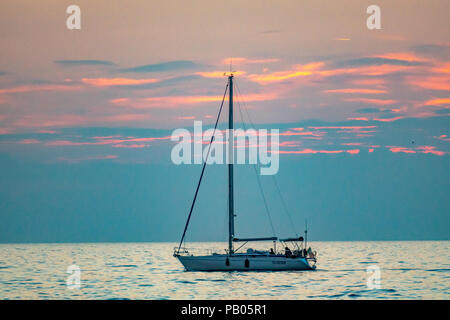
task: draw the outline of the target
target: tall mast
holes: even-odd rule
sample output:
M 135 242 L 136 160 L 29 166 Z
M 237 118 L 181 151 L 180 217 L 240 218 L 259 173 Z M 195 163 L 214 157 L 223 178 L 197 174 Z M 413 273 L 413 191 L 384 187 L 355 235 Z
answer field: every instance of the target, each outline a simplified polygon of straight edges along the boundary
M 229 184 L 228 193 L 229 232 L 229 252 L 230 256 L 234 251 L 233 249 L 234 229 L 234 199 L 233 176 L 234 148 L 233 120 L 233 73 L 228 77 L 229 81 L 229 127 L 228 125 L 229 133 L 229 139 L 228 144 L 229 148 L 228 157 L 229 162 L 228 165 L 228 180 Z

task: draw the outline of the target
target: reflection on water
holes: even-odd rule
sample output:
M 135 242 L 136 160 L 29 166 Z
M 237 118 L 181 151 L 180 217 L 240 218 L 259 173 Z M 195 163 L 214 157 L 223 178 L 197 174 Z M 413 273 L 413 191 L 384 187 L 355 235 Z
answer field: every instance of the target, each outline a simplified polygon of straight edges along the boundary
M 312 271 L 266 272 L 185 272 L 181 265 L 172 255 L 174 243 L 58 244 L 10 244 L 0 245 L 0 299 L 326 299 L 330 298 L 347 299 L 450 299 L 450 262 L 449 255 L 450 241 L 428 241 L 424 242 L 317 242 L 311 243 L 318 253 L 318 270 Z M 77 264 L 81 270 L 81 288 L 69 290 L 66 284 L 68 265 Z M 367 266 L 377 265 L 381 270 L 381 289 L 368 289 L 366 282 L 371 273 L 366 272 Z M 226 248 L 226 243 L 196 243 L 192 245 L 201 249 L 212 248 Z M 265 248 L 260 244 L 255 248 Z

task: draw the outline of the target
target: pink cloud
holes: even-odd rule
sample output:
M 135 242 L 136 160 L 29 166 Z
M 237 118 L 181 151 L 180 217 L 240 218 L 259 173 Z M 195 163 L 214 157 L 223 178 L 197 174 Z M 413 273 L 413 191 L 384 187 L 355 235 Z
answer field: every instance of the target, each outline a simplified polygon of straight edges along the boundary
M 84 161 L 103 160 L 110 160 L 118 158 L 118 156 L 116 155 L 106 155 L 102 156 L 94 156 L 78 157 L 74 158 L 62 157 L 56 158 L 60 161 L 62 161 L 72 163 L 78 163 Z
M 389 92 L 385 90 L 376 89 L 372 89 L 354 88 L 347 88 L 345 89 L 340 89 L 326 90 L 323 92 L 328 93 L 344 93 L 355 94 L 353 93 L 360 94 L 358 93 L 365 94 L 384 94 Z
M 18 93 L 22 93 L 38 91 L 72 91 L 81 89 L 81 86 L 65 85 L 61 85 L 54 84 L 50 85 L 29 85 L 0 89 L 0 94 Z
M 328 69 L 325 68 L 325 62 L 321 61 L 317 62 L 313 62 L 305 65 L 295 65 L 290 70 L 273 72 L 272 73 L 256 74 L 251 74 L 247 76 L 247 79 L 262 84 L 266 84 L 275 82 L 279 82 L 290 79 L 298 79 L 304 77 L 314 76 L 319 79 L 339 75 L 349 74 L 371 76 L 379 76 L 415 68 L 415 66 L 389 65 L 389 64 L 374 66 L 365 66 L 348 68 Z M 371 93 L 375 93 L 373 90 Z
M 162 96 L 158 97 L 140 98 L 135 99 L 127 98 L 121 98 L 110 100 L 112 104 L 121 106 L 130 107 L 138 109 L 157 108 L 176 108 L 183 105 L 202 104 L 202 103 L 219 102 L 223 100 L 223 96 Z M 242 95 L 242 99 L 248 102 L 253 101 L 264 101 L 276 99 L 276 94 L 272 92 L 270 93 L 257 93 Z
M 446 152 L 436 150 L 436 147 L 432 146 L 421 146 L 416 148 L 417 150 L 421 150 L 418 152 L 425 153 L 429 153 L 437 155 L 442 156 L 446 154 Z
M 293 151 L 289 151 L 281 150 L 277 153 L 284 154 L 332 154 L 346 153 L 353 154 L 357 154 L 361 151 L 359 149 L 343 150 L 317 150 L 311 149 L 306 149 Z
M 356 142 L 353 142 L 349 143 L 341 143 L 341 145 L 352 146 L 358 146 L 362 145 L 362 143 Z
M 222 64 L 228 65 L 232 62 L 233 65 L 246 64 L 262 64 L 278 62 L 280 60 L 276 58 L 261 58 L 261 59 L 238 57 L 229 57 L 231 58 L 226 58 L 222 60 Z
M 369 121 L 369 118 L 365 117 L 350 117 L 352 118 L 347 118 L 347 120 L 363 121 Z
M 304 131 L 296 130 L 294 131 L 289 130 L 279 133 L 280 136 L 307 136 L 322 137 L 325 133 L 326 132 L 322 132 Z M 303 130 L 303 128 L 301 129 Z
M 179 116 L 181 117 L 177 117 L 177 119 L 184 120 L 193 120 L 197 118 L 194 116 Z
M 377 128 L 377 126 L 311 126 L 308 128 L 317 129 L 333 129 L 350 130 L 355 130 L 370 129 Z
M 450 105 L 450 98 L 441 98 L 439 99 L 434 99 L 426 101 L 425 101 L 424 105 L 426 106 L 435 105 Z
M 448 136 L 444 134 L 443 135 L 436 137 L 433 138 L 438 139 L 444 141 L 450 141 L 450 138 L 446 137 Z
M 409 148 L 401 147 L 392 146 L 388 146 L 389 150 L 394 153 L 415 153 L 417 152 Z
M 373 118 L 373 121 L 386 122 L 390 122 L 405 118 L 404 116 L 397 116 L 399 117 L 387 118 Z
M 21 140 L 17 143 L 22 144 L 36 144 L 40 143 L 40 141 L 36 139 L 25 139 Z
M 279 142 L 279 147 L 296 147 L 300 145 L 300 142 L 296 141 L 285 141 L 280 143 Z
M 358 102 L 366 104 L 383 105 L 389 105 L 394 104 L 398 101 L 390 99 L 383 100 L 385 99 L 379 99 L 361 98 L 348 98 L 343 100 L 350 102 Z
M 152 142 L 162 140 L 168 140 L 172 137 L 168 136 L 158 137 L 130 138 L 126 138 L 120 139 L 115 136 L 108 137 L 94 137 L 95 141 L 86 141 L 78 142 L 66 140 L 56 140 L 47 142 L 45 145 L 54 147 L 59 146 L 74 146 L 95 145 L 122 145 L 128 143 L 133 143 Z
M 37 133 L 48 134 L 54 134 L 58 131 L 52 130 L 38 130 Z
M 310 64 L 302 65 L 296 65 L 292 70 L 263 74 L 254 74 L 247 76 L 250 80 L 261 84 L 265 84 L 269 83 L 282 81 L 294 78 L 309 76 L 313 75 L 316 71 L 320 69 L 324 66 L 324 62 L 315 62 Z
M 196 74 L 206 78 L 224 78 L 227 74 L 226 72 L 220 71 L 214 71 L 210 72 L 197 72 Z M 240 76 L 246 74 L 246 72 L 244 71 L 235 71 L 232 73 L 236 76 Z
M 27 115 L 14 122 L 13 125 L 17 127 L 35 128 L 58 127 L 70 127 L 102 124 L 107 123 L 114 123 L 138 121 L 144 121 L 150 119 L 152 115 L 144 114 L 136 114 L 124 113 L 126 114 L 104 115 L 88 115 L 84 116 L 68 114 L 58 115 L 59 114 L 53 115 L 40 114 L 35 116 Z
M 352 84 L 357 85 L 370 86 L 374 86 L 384 88 L 386 83 L 386 80 L 382 78 L 363 78 L 361 79 L 356 79 L 351 81 Z
M 149 78 L 151 79 L 141 79 L 119 78 L 82 78 L 82 82 L 91 85 L 100 87 L 115 86 L 137 85 L 160 82 L 159 81 L 159 79 Z
M 438 76 L 431 76 L 427 77 L 419 76 L 415 77 L 411 77 L 408 79 L 408 83 L 414 86 L 417 86 L 425 89 L 443 91 L 450 91 L 450 77 L 446 75 L 444 76 L 436 75 Z
M 430 60 L 420 57 L 416 56 L 414 53 L 408 52 L 398 52 L 394 53 L 389 53 L 378 55 L 373 56 L 377 58 L 389 59 L 400 60 L 410 62 L 426 62 Z
M 116 145 L 112 145 L 112 147 L 117 148 L 144 148 L 149 146 L 149 144 L 114 144 Z

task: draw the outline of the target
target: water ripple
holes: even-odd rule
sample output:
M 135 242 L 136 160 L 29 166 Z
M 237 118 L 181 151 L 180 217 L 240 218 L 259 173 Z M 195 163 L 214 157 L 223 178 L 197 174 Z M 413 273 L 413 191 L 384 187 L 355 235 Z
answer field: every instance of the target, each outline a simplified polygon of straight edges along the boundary
M 318 269 L 313 272 L 304 271 L 282 272 L 186 272 L 172 254 L 173 243 L 62 244 L 48 244 L 0 245 L 0 296 L 4 299 L 209 299 L 418 299 L 450 299 L 450 280 L 449 241 L 427 241 L 423 242 L 317 242 L 311 243 L 319 253 Z M 68 278 L 67 267 L 73 264 L 79 266 L 81 271 L 81 289 L 69 289 L 66 282 Z M 377 264 L 381 274 L 381 289 L 368 289 L 367 280 L 372 273 L 365 268 Z M 226 247 L 223 243 L 199 243 L 195 245 L 201 249 Z

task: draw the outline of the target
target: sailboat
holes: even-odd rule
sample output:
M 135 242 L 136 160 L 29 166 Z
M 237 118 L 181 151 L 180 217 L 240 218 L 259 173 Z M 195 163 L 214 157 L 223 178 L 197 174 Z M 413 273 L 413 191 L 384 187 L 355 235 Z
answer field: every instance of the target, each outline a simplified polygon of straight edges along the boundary
M 184 230 L 178 247 L 174 248 L 174 257 L 178 259 L 187 271 L 270 271 L 293 270 L 316 270 L 316 252 L 313 252 L 310 247 L 307 251 L 307 228 L 306 228 L 304 237 L 299 236 L 283 239 L 276 237 L 244 238 L 235 237 L 234 219 L 235 215 L 234 210 L 234 185 L 233 160 L 228 165 L 228 246 L 224 253 L 214 253 L 206 255 L 194 255 L 187 249 L 183 245 L 186 233 L 206 166 L 206 160 L 203 165 L 200 177 Z M 214 129 L 215 133 L 228 88 L 229 97 L 228 130 L 233 131 L 233 80 L 234 76 L 231 71 L 227 76 L 228 80 Z M 268 250 L 257 250 L 250 248 L 243 252 L 242 249 L 248 242 L 258 242 L 260 241 L 273 241 L 273 247 Z M 277 242 L 281 242 L 283 250 L 277 252 Z M 235 250 L 234 243 L 244 243 Z M 229 143 L 229 147 L 233 149 L 233 141 L 231 137 Z M 214 140 L 214 133 L 210 141 L 210 146 Z M 210 154 L 208 149 L 207 157 Z

